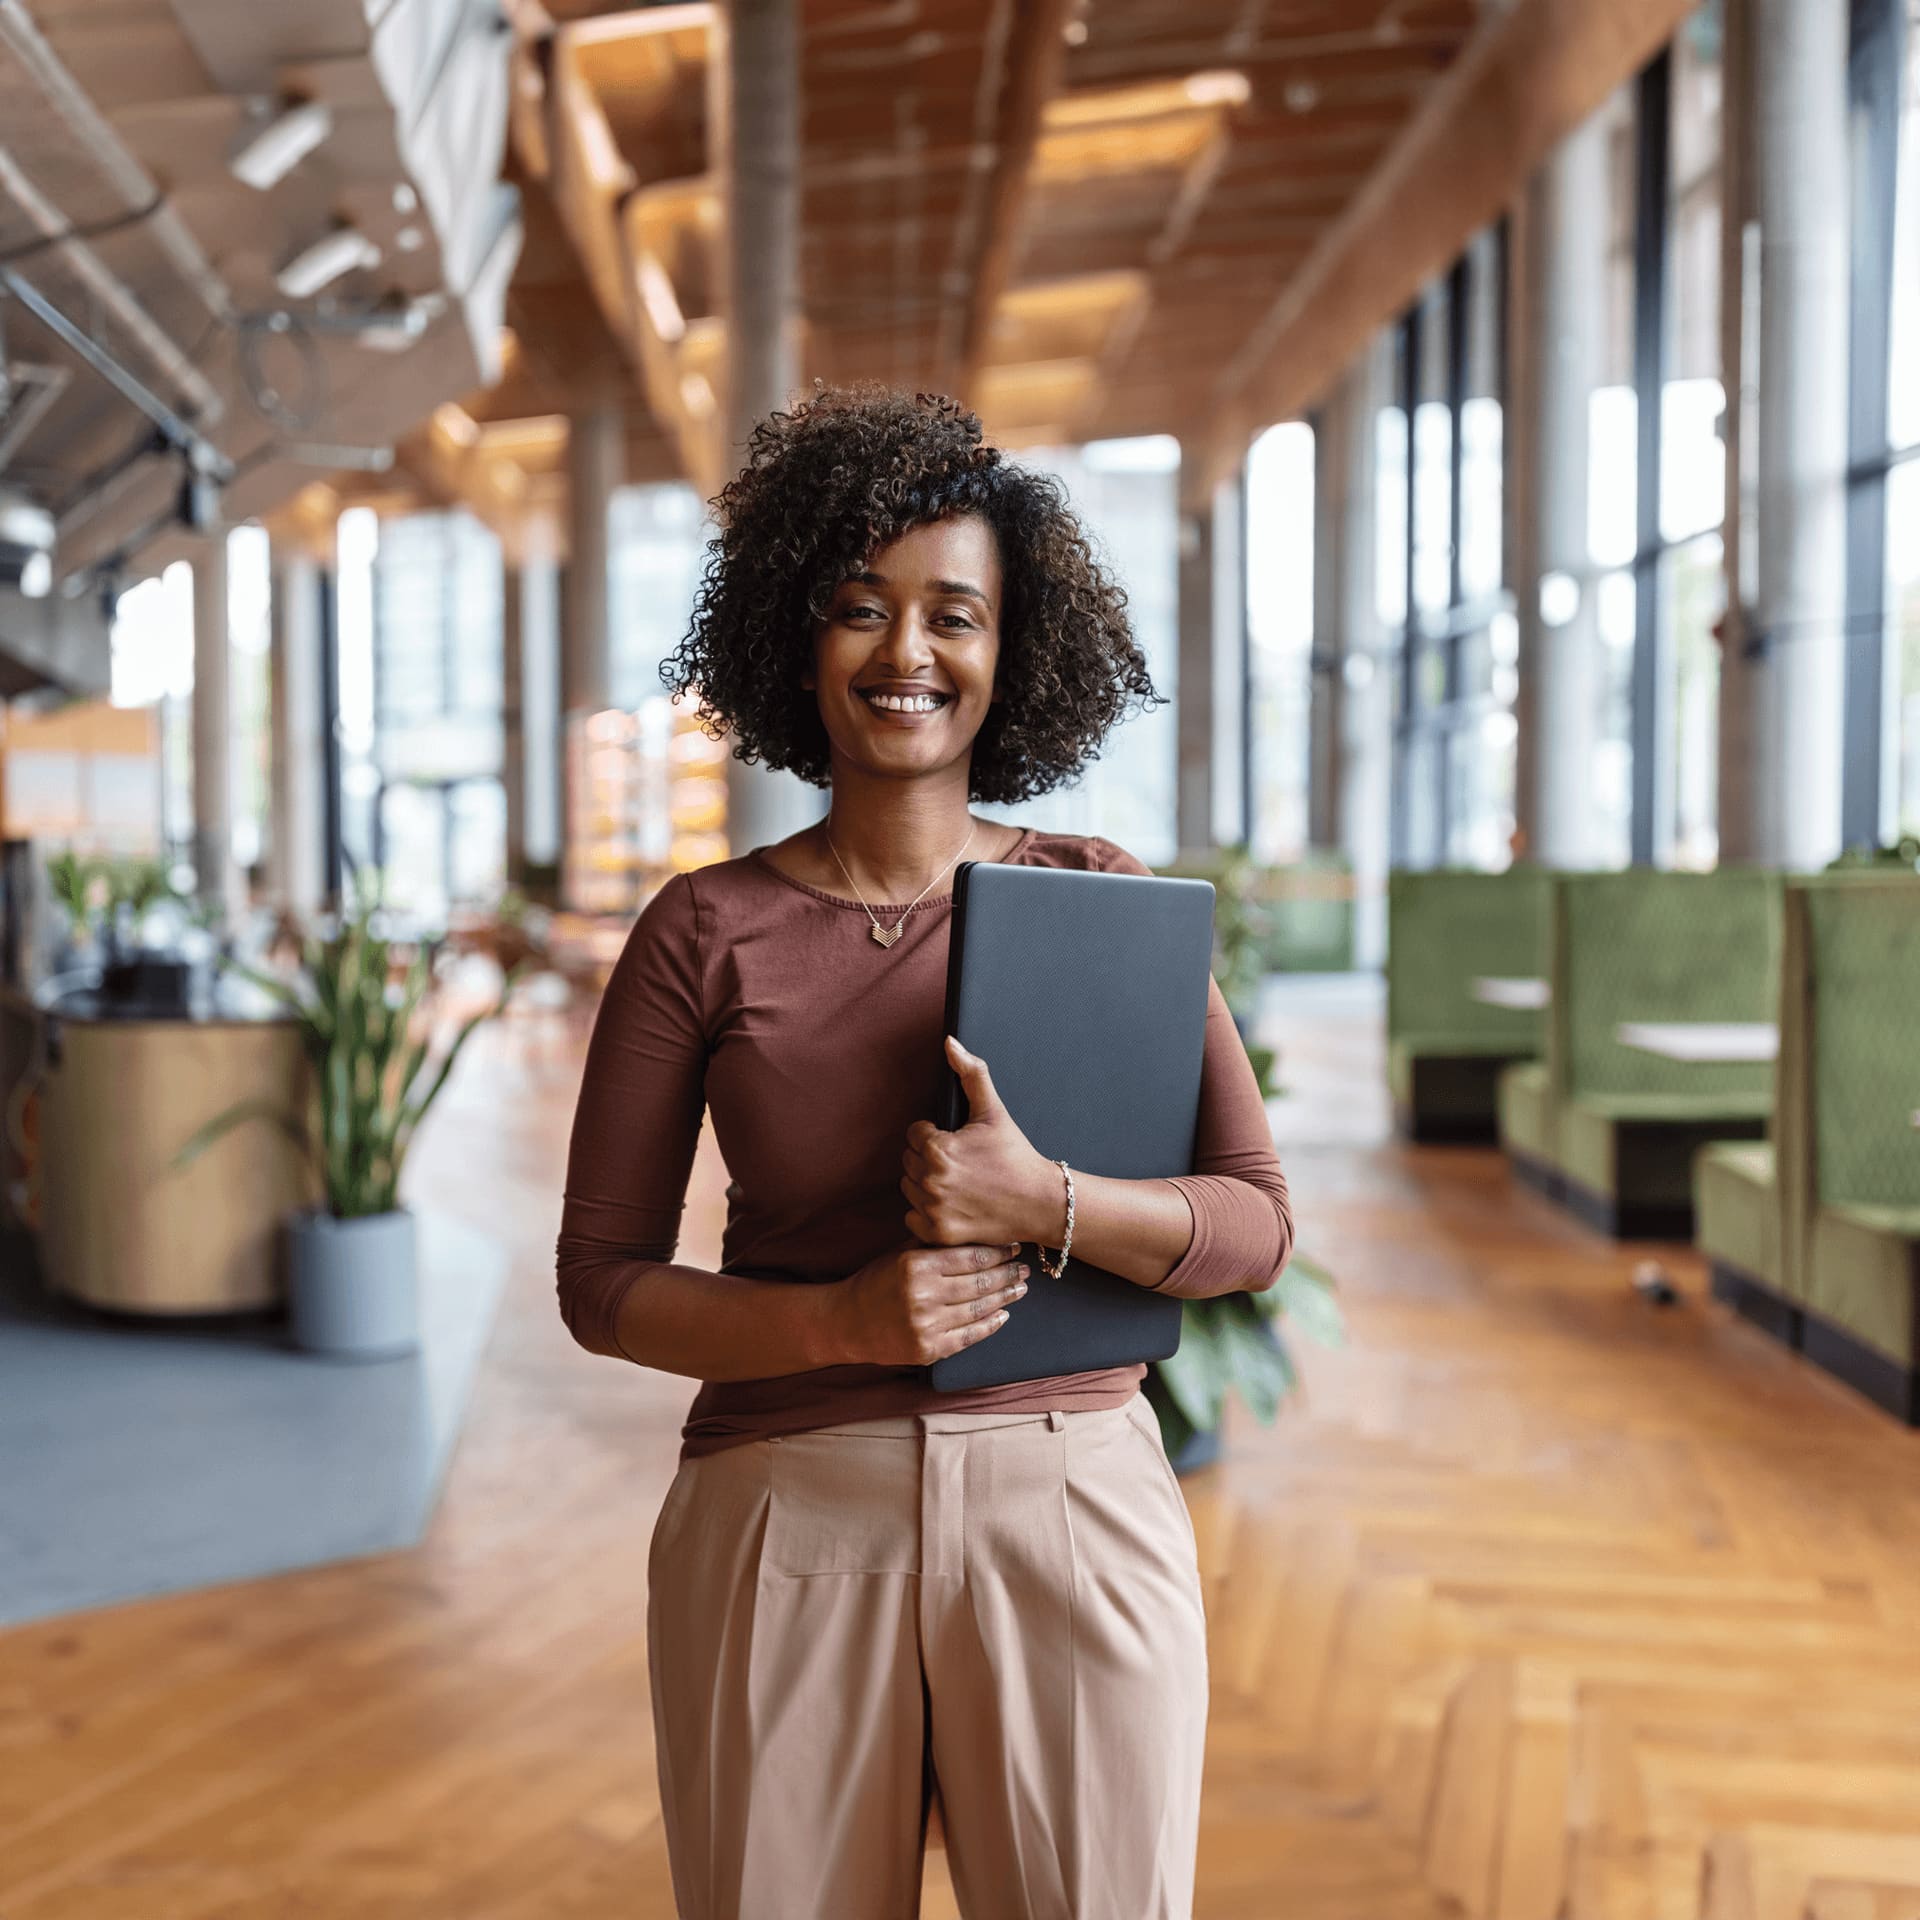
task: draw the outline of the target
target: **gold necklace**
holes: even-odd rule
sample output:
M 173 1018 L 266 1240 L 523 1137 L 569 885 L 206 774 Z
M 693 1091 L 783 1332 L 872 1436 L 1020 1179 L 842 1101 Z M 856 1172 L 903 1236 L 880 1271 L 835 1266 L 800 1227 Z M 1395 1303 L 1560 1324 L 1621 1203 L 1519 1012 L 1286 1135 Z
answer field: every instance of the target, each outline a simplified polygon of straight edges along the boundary
M 970 845 L 978 824 L 972 826 L 960 850 L 941 869 L 907 908 L 892 929 L 885 928 L 874 914 L 833 843 L 830 833 L 823 822 L 823 834 L 837 861 L 870 918 L 872 938 L 884 948 L 889 948 L 900 938 L 906 916 L 957 861 Z

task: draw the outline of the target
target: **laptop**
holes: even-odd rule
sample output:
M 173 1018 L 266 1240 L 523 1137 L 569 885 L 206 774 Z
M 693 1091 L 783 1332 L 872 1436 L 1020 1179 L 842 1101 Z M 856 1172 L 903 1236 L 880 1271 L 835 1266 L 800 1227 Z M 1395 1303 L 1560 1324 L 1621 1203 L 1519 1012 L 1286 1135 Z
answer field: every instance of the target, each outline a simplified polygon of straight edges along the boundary
M 1212 949 L 1214 889 L 1206 880 L 964 861 L 954 878 L 944 1030 L 985 1061 L 1007 1109 L 1039 1152 L 1080 1172 L 1136 1180 L 1191 1172 L 1200 1092 Z M 1071 1251 L 1063 1275 L 1049 1276 L 1030 1242 L 1020 1252 L 1032 1267 L 1027 1292 L 998 1331 L 929 1366 L 934 1389 L 955 1391 L 1167 1358 L 1179 1347 L 1183 1303 L 1091 1265 Z M 969 1108 L 959 1076 L 947 1065 L 935 1124 L 952 1131 L 965 1124 Z

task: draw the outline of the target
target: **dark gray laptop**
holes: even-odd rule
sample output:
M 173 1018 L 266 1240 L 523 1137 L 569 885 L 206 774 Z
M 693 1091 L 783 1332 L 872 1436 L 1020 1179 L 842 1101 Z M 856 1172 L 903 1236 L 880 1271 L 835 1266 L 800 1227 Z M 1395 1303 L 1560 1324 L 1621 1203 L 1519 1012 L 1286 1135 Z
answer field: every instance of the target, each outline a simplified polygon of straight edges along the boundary
M 1214 888 L 1205 880 L 965 861 L 955 870 L 945 1029 L 987 1062 L 997 1093 L 1034 1146 L 1050 1159 L 1064 1158 L 1074 1171 L 1136 1180 L 1191 1172 L 1209 995 Z M 1030 1243 L 1021 1249 L 1034 1271 L 1006 1326 L 928 1368 L 933 1387 L 951 1391 L 1162 1359 L 1179 1347 L 1182 1302 L 1092 1266 L 1072 1252 L 1060 1277 L 1046 1275 Z M 966 1123 L 964 1088 L 949 1066 L 936 1123 L 949 1131 Z

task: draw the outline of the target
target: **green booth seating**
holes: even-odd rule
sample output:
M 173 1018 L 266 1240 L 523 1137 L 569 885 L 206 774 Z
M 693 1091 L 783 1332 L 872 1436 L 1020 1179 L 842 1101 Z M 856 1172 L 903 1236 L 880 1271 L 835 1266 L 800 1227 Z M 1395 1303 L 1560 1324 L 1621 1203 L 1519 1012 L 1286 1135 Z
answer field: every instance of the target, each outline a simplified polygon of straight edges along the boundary
M 1504 1072 L 1499 1090 L 1503 1144 L 1521 1175 L 1543 1186 L 1588 1223 L 1616 1236 L 1690 1237 L 1694 1228 L 1693 1158 L 1702 1148 L 1719 1141 L 1765 1142 L 1772 1102 L 1772 1068 L 1766 1064 L 1676 1062 L 1620 1043 L 1616 1031 L 1622 1022 L 1752 1022 L 1776 1017 L 1779 979 L 1781 877 L 1769 870 L 1728 867 L 1705 875 L 1648 869 L 1555 875 L 1549 893 L 1547 970 L 1551 991 L 1544 1061 Z M 1758 1162 L 1749 1156 L 1723 1179 L 1750 1178 Z
M 1497 1084 L 1502 1067 L 1537 1054 L 1542 1043 L 1542 1016 L 1481 1003 L 1473 993 L 1478 977 L 1534 977 L 1544 972 L 1545 870 L 1523 865 L 1501 874 L 1446 869 L 1392 872 L 1388 887 L 1387 1026 L 1389 1078 L 1397 1124 L 1413 1140 L 1497 1138 Z
M 1796 1123 L 1782 1130 L 1782 1293 L 1798 1312 L 1803 1354 L 1910 1424 L 1920 1424 L 1920 1132 L 1914 1125 L 1920 1090 L 1920 879 L 1848 872 L 1810 878 L 1789 889 L 1787 921 L 1796 1045 L 1783 1053 L 1783 1111 L 1790 1104 Z

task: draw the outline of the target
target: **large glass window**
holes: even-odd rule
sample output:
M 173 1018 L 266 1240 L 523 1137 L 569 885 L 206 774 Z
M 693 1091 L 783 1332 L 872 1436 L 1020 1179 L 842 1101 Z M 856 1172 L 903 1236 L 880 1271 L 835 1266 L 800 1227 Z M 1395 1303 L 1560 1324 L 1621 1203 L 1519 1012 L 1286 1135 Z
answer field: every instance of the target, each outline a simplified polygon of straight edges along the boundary
M 1920 833 L 1920 0 L 1906 0 L 1904 75 L 1900 98 L 1890 318 L 1889 446 L 1896 460 L 1886 481 L 1886 645 L 1893 700 L 1886 731 L 1893 768 L 1891 810 L 1898 833 Z
M 1249 841 L 1255 858 L 1273 864 L 1299 860 L 1306 849 L 1314 589 L 1315 441 L 1312 428 L 1302 421 L 1270 427 L 1253 442 L 1246 467 L 1247 523 L 1252 533 L 1246 557 L 1247 635 L 1251 650 L 1252 730 L 1260 749 L 1254 756 L 1254 814 Z
M 1660 464 L 1658 593 L 1662 634 L 1655 765 L 1668 786 L 1661 808 L 1665 860 L 1678 867 L 1708 868 L 1717 861 L 1719 651 L 1715 633 L 1726 603 L 1720 531 L 1725 509 L 1726 454 L 1722 431 L 1725 401 L 1720 352 L 1721 144 L 1721 7 L 1715 1 L 1688 20 L 1674 40 L 1671 57 Z
M 1891 297 L 1892 307 L 1889 406 L 1889 443 L 1896 448 L 1920 447 L 1920 0 L 1905 0 L 1904 69 L 1900 100 Z
M 1168 703 L 1130 712 L 1075 784 L 1013 807 L 982 806 L 982 815 L 1057 831 L 1106 834 L 1152 865 L 1172 861 L 1178 849 L 1175 804 L 1178 680 L 1178 538 L 1179 442 L 1157 435 L 1021 452 L 1020 460 L 1060 478 L 1101 559 L 1126 588 L 1135 636 L 1147 658 L 1149 677 Z
M 1379 615 L 1402 633 L 1395 673 L 1395 859 L 1405 865 L 1505 866 L 1510 858 L 1514 823 L 1517 632 L 1503 584 L 1504 240 L 1500 228 L 1481 232 L 1449 273 L 1431 286 L 1401 324 L 1396 345 L 1400 406 L 1383 411 L 1376 426 Z
M 1893 789 L 1896 833 L 1920 833 L 1920 460 L 1909 460 L 1891 470 L 1887 480 L 1886 571 L 1887 637 L 1895 705 L 1888 729 L 1890 751 L 1894 760 Z
M 503 571 L 498 541 L 466 512 L 397 517 L 382 527 L 372 570 L 374 723 L 374 763 L 380 777 L 375 857 L 386 873 L 390 898 L 426 919 L 441 918 L 455 905 L 485 898 L 504 884 L 503 691 Z
M 1853 253 L 1849 519 L 1847 751 L 1843 805 L 1848 845 L 1873 845 L 1920 829 L 1920 463 L 1920 0 L 1858 0 L 1852 11 Z
M 709 533 L 695 489 L 682 484 L 626 485 L 613 492 L 609 513 L 609 610 L 613 704 L 628 709 L 664 691 L 659 668 L 687 631 Z

